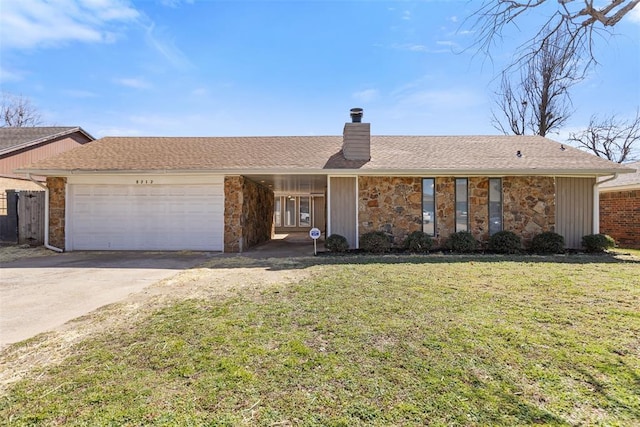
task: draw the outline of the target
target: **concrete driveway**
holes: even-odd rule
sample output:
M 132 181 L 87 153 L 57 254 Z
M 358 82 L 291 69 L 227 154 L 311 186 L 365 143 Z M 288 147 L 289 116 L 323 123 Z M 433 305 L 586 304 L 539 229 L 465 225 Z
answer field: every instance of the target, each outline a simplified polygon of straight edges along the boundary
M 216 253 L 152 252 L 72 252 L 43 257 L 31 258 L 0 264 L 0 348 L 50 330 L 105 305 L 119 301 L 131 294 L 142 290 L 149 285 L 207 261 Z

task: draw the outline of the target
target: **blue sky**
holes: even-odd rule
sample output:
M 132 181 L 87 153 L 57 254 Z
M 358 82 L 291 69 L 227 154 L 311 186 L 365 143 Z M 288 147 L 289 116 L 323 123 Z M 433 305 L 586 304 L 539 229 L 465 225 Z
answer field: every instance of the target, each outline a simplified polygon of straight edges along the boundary
M 39 108 L 47 125 L 78 125 L 97 137 L 109 135 L 218 136 L 255 135 L 340 135 L 350 107 L 363 107 L 374 134 L 497 134 L 490 121 L 497 75 L 537 21 L 534 16 L 519 29 L 511 29 L 489 60 L 472 48 L 475 34 L 464 21 L 481 2 L 464 0 L 403 1 L 165 0 L 0 0 L 0 83 L 3 91 L 28 97 Z M 570 131 L 584 128 L 592 114 L 612 114 L 631 118 L 640 105 L 640 6 L 615 28 L 617 36 L 598 40 L 595 53 L 601 64 L 572 92 L 575 114 L 561 133 L 550 137 L 562 141 Z

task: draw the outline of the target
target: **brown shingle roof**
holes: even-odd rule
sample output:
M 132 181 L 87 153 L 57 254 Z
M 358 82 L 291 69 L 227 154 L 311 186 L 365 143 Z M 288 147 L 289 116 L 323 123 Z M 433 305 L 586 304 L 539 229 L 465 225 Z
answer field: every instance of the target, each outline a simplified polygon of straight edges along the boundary
M 248 173 L 252 171 L 295 172 L 316 172 L 339 169 L 356 169 L 363 173 L 381 171 L 417 171 L 484 173 L 520 173 L 547 174 L 557 172 L 564 174 L 608 174 L 614 171 L 623 171 L 625 167 L 568 146 L 563 150 L 557 142 L 537 136 L 371 136 L 371 160 L 367 162 L 346 161 L 341 152 L 342 136 L 284 137 L 107 137 L 26 167 L 21 170 L 50 175 L 66 171 L 203 171 Z M 522 156 L 515 156 L 519 150 Z
M 636 187 L 640 188 L 640 162 L 633 163 L 627 163 L 622 165 L 632 169 L 636 169 L 635 173 L 630 173 L 622 174 L 615 179 L 604 183 L 600 185 L 600 189 L 605 189 L 623 187 Z
M 76 132 L 80 132 L 85 135 L 91 140 L 95 139 L 79 127 L 6 127 L 0 129 L 0 153 L 4 153 L 12 151 L 15 149 L 21 149 L 27 146 L 41 143 L 49 140 L 54 139 Z

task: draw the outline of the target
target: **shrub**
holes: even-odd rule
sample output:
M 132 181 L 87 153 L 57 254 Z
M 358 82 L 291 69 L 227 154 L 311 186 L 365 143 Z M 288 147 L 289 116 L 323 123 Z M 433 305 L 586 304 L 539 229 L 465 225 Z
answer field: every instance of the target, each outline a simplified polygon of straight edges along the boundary
M 475 239 L 471 233 L 467 231 L 462 231 L 450 235 L 447 241 L 446 246 L 450 250 L 455 252 L 466 253 L 475 251 L 478 245 L 477 241 Z
M 611 236 L 604 234 L 592 234 L 590 235 L 583 236 L 582 241 L 582 245 L 587 252 L 597 253 L 598 252 L 603 252 L 607 249 L 615 247 L 615 240 Z
M 431 248 L 433 244 L 432 238 L 427 234 L 421 231 L 414 231 L 405 239 L 404 244 L 404 248 L 414 252 L 428 252 Z
M 326 238 L 325 243 L 325 248 L 332 252 L 345 252 L 349 249 L 349 245 L 347 240 L 344 236 L 336 234 L 332 234 Z
M 391 247 L 391 240 L 384 232 L 380 231 L 376 231 L 363 234 L 360 238 L 360 247 L 364 250 L 368 252 L 377 253 L 383 253 L 389 251 Z
M 514 233 L 510 231 L 501 231 L 492 235 L 489 239 L 488 246 L 490 250 L 497 253 L 506 254 L 515 254 L 520 252 L 521 248 L 521 238 Z
M 534 253 L 541 254 L 550 254 L 563 253 L 565 244 L 564 237 L 554 232 L 544 232 L 537 235 L 533 239 L 531 245 L 531 249 Z

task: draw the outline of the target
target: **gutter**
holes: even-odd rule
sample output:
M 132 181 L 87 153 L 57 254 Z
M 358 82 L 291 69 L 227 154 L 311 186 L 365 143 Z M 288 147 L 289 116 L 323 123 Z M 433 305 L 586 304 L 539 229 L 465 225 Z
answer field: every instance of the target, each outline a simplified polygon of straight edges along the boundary
M 575 177 L 589 177 L 623 173 L 633 173 L 634 169 L 538 169 L 534 168 L 528 169 L 506 169 L 502 168 L 478 170 L 462 169 L 425 168 L 421 169 L 386 169 L 382 168 L 370 169 L 353 169 L 291 168 L 221 169 L 140 169 L 136 170 L 102 169 L 48 169 L 18 168 L 13 173 L 33 173 L 37 175 L 67 177 L 78 175 L 132 175 L 141 174 L 164 175 L 243 175 L 247 176 L 256 175 L 333 175 L 356 176 L 376 176 L 393 174 L 395 176 L 463 176 L 467 177 L 484 176 L 552 176 Z
M 600 218 L 599 211 L 599 185 L 600 185 L 618 178 L 618 173 L 614 173 L 614 175 L 604 180 L 600 181 L 596 180 L 593 186 L 593 225 L 592 230 L 593 228 L 593 234 L 598 234 L 600 230 L 599 229 L 599 222 Z
M 50 250 L 61 253 L 65 251 L 64 250 L 53 246 L 49 244 L 49 190 L 47 186 L 33 179 L 30 173 L 27 174 L 28 179 L 40 187 L 44 189 L 45 193 L 45 220 L 44 243 L 44 247 Z

